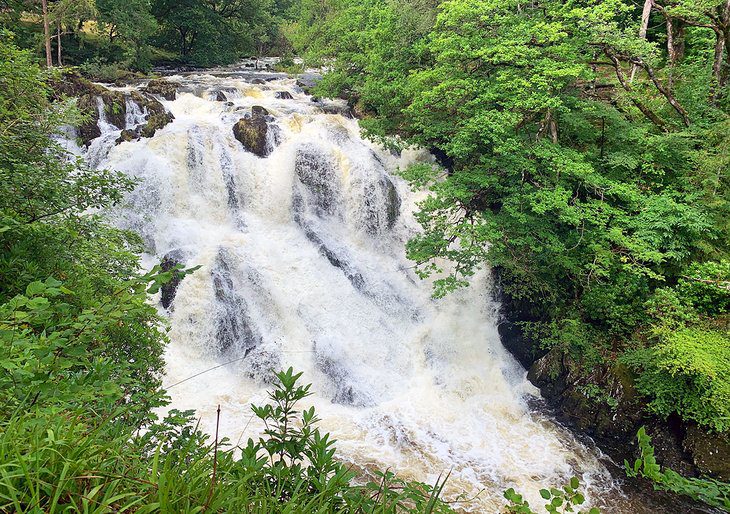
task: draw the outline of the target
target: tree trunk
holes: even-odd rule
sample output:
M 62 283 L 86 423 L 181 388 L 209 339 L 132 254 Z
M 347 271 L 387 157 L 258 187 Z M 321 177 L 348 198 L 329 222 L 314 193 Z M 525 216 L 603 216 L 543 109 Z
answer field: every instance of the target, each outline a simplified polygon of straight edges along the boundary
M 48 5 L 47 0 L 42 0 L 42 10 L 43 18 L 44 34 L 45 50 L 47 66 L 49 68 L 53 66 L 52 58 L 51 41 L 48 14 Z
M 681 20 L 673 18 L 665 13 L 667 40 L 667 48 L 669 60 L 668 85 L 670 89 L 673 87 L 674 75 L 674 69 L 684 55 L 684 26 Z
M 720 17 L 720 29 L 717 33 L 718 40 L 715 47 L 715 65 L 712 70 L 716 72 L 718 84 L 718 90 L 722 90 L 727 85 L 730 73 L 730 0 L 727 0 Z
M 651 11 L 654 6 L 654 0 L 645 0 L 644 6 L 642 14 L 641 25 L 639 33 L 639 37 L 642 39 L 646 39 L 647 35 L 648 27 Z M 629 82 L 633 82 L 634 77 L 637 70 L 638 66 L 634 65 L 632 68 Z
M 57 62 L 59 67 L 63 66 L 62 59 L 62 51 L 61 30 L 61 26 L 59 21 L 57 24 L 57 32 L 56 36 L 57 42 Z

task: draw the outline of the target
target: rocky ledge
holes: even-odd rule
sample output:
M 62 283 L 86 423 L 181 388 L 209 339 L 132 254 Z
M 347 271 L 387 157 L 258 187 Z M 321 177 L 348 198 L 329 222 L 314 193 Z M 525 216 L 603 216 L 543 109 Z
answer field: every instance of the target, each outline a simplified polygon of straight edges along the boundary
M 615 360 L 593 368 L 588 372 L 575 361 L 557 349 L 547 351 L 535 349 L 537 345 L 523 334 L 519 327 L 519 322 L 539 320 L 530 314 L 528 306 L 503 294 L 500 298 L 502 309 L 499 331 L 504 345 L 528 371 L 528 380 L 539 389 L 547 404 L 560 421 L 579 433 L 590 436 L 601 449 L 617 462 L 632 461 L 640 455 L 635 436 L 642 425 L 652 438 L 658 463 L 689 477 L 708 476 L 723 481 L 730 481 L 730 435 L 709 432 L 692 422 L 685 421 L 676 416 L 664 419 L 653 415 L 645 409 L 646 402 L 634 385 L 635 376 L 629 368 Z
M 123 131 L 116 143 L 154 136 L 155 132 L 173 121 L 174 116 L 166 110 L 162 103 L 153 96 L 148 84 L 143 93 L 133 91 L 128 94 L 120 91 L 112 90 L 88 80 L 75 72 L 68 71 L 52 84 L 52 97 L 56 100 L 72 97 L 76 98 L 76 105 L 84 116 L 83 120 L 77 127 L 79 137 L 82 143 L 88 146 L 92 140 L 100 136 L 101 131 L 98 125 L 100 115 L 99 110 L 99 102 L 101 102 L 106 121 Z M 128 97 L 146 113 L 146 122 L 134 129 L 126 129 L 127 101 Z M 177 88 L 174 82 L 162 87 L 163 80 L 155 80 L 155 91 L 161 91 L 161 96 L 170 96 L 170 91 Z

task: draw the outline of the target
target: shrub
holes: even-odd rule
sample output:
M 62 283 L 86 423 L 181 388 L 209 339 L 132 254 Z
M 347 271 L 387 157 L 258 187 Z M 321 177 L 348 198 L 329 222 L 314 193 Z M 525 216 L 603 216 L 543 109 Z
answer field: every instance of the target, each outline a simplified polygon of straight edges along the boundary
M 691 419 L 704 426 L 717 431 L 730 430 L 730 335 L 724 332 L 698 327 L 667 331 L 656 346 L 634 352 L 624 359 L 629 364 L 642 370 L 637 380 L 637 389 L 650 398 L 649 409 L 665 417 L 675 412 L 686 419 Z

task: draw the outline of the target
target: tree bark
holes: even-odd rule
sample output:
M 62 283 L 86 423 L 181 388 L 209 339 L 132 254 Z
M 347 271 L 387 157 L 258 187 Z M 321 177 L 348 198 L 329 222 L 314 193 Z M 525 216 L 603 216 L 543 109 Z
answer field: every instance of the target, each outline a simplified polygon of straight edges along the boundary
M 651 11 L 654 6 L 654 0 L 645 0 L 642 14 L 640 31 L 639 32 L 639 37 L 642 39 L 646 39 L 647 35 L 649 21 L 650 19 Z M 632 67 L 630 78 L 630 82 L 633 82 L 635 74 L 638 68 L 635 64 Z
M 60 22 L 57 22 L 57 32 L 56 36 L 57 42 L 57 62 L 59 67 L 63 66 L 62 59 L 62 47 L 61 34 L 62 36 Z
M 49 24 L 48 13 L 48 5 L 47 0 L 41 0 L 42 4 L 42 9 L 44 32 L 45 51 L 47 67 L 52 67 L 53 65 L 52 59 L 51 40 Z
M 674 69 L 684 55 L 684 25 L 682 21 L 670 16 L 664 12 L 666 22 L 667 44 L 667 50 L 669 59 L 668 82 L 669 89 L 672 89 L 674 81 Z

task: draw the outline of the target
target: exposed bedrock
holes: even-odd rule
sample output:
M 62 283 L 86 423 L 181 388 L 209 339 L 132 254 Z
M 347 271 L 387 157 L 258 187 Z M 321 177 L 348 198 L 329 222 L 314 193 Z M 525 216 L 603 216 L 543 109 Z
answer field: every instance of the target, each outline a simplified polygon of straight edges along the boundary
M 372 397 L 358 387 L 350 371 L 344 363 L 332 357 L 330 348 L 321 348 L 325 345 L 320 344 L 314 345 L 315 359 L 315 363 L 318 369 L 326 376 L 331 388 L 330 398 L 333 403 L 363 407 L 374 405 Z
M 157 131 L 173 121 L 174 117 L 157 99 L 149 95 L 134 91 L 128 94 L 119 91 L 111 90 L 101 85 L 93 83 L 74 72 L 65 72 L 60 81 L 53 83 L 53 98 L 59 100 L 64 97 L 77 97 L 77 108 L 85 115 L 84 121 L 77 127 L 79 138 L 84 145 L 88 146 L 92 140 L 101 136 L 101 130 L 99 126 L 100 112 L 100 103 L 105 120 L 110 124 L 122 131 L 117 143 L 135 140 L 141 137 L 152 137 Z M 145 114 L 145 123 L 135 127 L 127 127 L 127 110 L 128 100 L 132 100 Z
M 217 306 L 216 329 L 215 333 L 217 350 L 222 353 L 229 352 L 247 354 L 262 343 L 262 337 L 256 330 L 249 313 L 248 304 L 239 292 L 232 269 L 232 265 L 227 251 L 221 249 L 211 272 L 215 297 Z
M 598 446 L 618 462 L 627 459 L 631 461 L 639 456 L 635 435 L 643 425 L 652 438 L 658 462 L 688 476 L 708 475 L 723 480 L 730 480 L 730 439 L 727 434 L 713 434 L 674 415 L 666 419 L 656 417 L 645 410 L 646 401 L 635 388 L 635 377 L 631 370 L 621 363 L 615 361 L 587 370 L 558 349 L 547 351 L 540 348 L 540 342 L 527 337 L 520 327 L 520 322 L 533 322 L 543 319 L 533 309 L 529 301 L 518 301 L 500 292 L 502 308 L 499 330 L 504 346 L 529 370 L 527 378 L 538 388 L 550 407 L 554 409 L 558 418 L 572 428 L 593 438 Z M 499 284 L 501 274 L 499 268 L 495 272 L 495 282 Z
M 178 271 L 174 271 L 172 279 L 167 283 L 161 287 L 161 303 L 163 308 L 167 309 L 171 308 L 179 286 L 182 280 L 182 274 Z M 162 259 L 160 267 L 165 273 L 173 270 L 177 267 L 185 264 L 185 255 L 181 250 L 177 249 L 169 252 Z
M 233 130 L 234 137 L 241 143 L 246 150 L 262 158 L 268 157 L 278 143 L 278 128 L 273 124 L 273 120 L 266 109 L 260 106 L 252 107 L 250 116 L 242 118 L 234 125 Z
M 175 100 L 177 95 L 177 91 L 182 85 L 173 81 L 169 81 L 165 79 L 153 79 L 141 90 L 146 93 L 154 95 L 158 95 L 170 101 Z
M 322 151 L 313 145 L 303 145 L 297 151 L 295 159 L 295 171 L 299 181 L 304 186 L 306 201 L 318 216 L 337 214 L 340 197 L 340 183 L 337 162 L 331 154 Z

